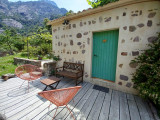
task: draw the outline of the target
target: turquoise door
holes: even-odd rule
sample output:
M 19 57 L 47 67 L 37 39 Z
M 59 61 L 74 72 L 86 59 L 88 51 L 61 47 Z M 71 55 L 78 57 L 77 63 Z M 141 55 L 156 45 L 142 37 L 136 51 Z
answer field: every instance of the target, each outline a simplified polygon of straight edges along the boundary
M 117 30 L 113 30 L 111 31 L 99 32 L 93 33 L 93 45 L 92 68 L 92 77 L 98 78 L 106 80 L 115 81 L 116 68 L 117 56 L 118 43 L 119 31 Z

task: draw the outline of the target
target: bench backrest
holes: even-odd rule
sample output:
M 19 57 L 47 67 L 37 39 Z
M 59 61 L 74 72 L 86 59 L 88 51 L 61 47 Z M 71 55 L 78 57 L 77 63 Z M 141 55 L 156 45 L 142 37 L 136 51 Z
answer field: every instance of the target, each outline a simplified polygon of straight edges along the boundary
M 74 63 L 68 62 L 64 62 L 63 65 L 63 69 L 69 69 L 79 71 L 84 71 L 84 64 Z

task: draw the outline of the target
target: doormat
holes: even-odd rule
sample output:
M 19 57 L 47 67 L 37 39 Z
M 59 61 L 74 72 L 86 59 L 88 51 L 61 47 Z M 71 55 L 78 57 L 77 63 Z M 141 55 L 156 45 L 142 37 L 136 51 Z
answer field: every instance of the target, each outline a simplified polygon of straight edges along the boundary
M 109 92 L 109 88 L 104 87 L 96 85 L 95 86 L 94 84 L 93 89 L 97 90 L 108 93 Z

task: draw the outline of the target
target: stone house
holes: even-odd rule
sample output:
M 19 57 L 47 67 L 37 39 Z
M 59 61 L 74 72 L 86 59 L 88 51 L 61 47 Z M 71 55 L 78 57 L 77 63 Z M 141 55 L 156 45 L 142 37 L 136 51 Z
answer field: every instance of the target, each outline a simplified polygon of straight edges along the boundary
M 48 24 L 52 25 L 53 43 L 53 51 L 55 55 L 59 55 L 62 60 L 58 62 L 58 66 L 62 66 L 64 61 L 71 62 L 80 63 L 84 63 L 85 67 L 84 80 L 92 83 L 107 87 L 125 92 L 136 94 L 138 92 L 133 88 L 132 77 L 131 73 L 135 72 L 137 65 L 133 64 L 129 62 L 139 55 L 143 50 L 147 49 L 147 44 L 157 39 L 158 32 L 160 32 L 160 0 L 120 0 L 120 1 L 113 3 L 94 9 L 90 9 L 57 19 L 49 22 Z

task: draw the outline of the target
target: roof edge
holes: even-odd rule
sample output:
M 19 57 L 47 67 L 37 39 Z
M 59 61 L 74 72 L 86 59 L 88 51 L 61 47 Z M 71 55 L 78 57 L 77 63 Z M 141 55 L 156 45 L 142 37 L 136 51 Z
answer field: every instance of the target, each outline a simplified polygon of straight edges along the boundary
M 68 16 L 66 16 L 50 21 L 46 24 L 50 25 L 54 25 L 62 23 L 65 19 L 70 20 L 71 20 L 83 17 L 94 14 L 108 10 L 114 9 L 117 8 L 128 5 L 139 3 L 145 2 L 156 1 L 160 1 L 160 0 L 121 0 L 116 2 L 110 3 L 108 4 L 101 7 L 100 7 L 93 9 L 84 10 L 81 12 L 75 13 Z

